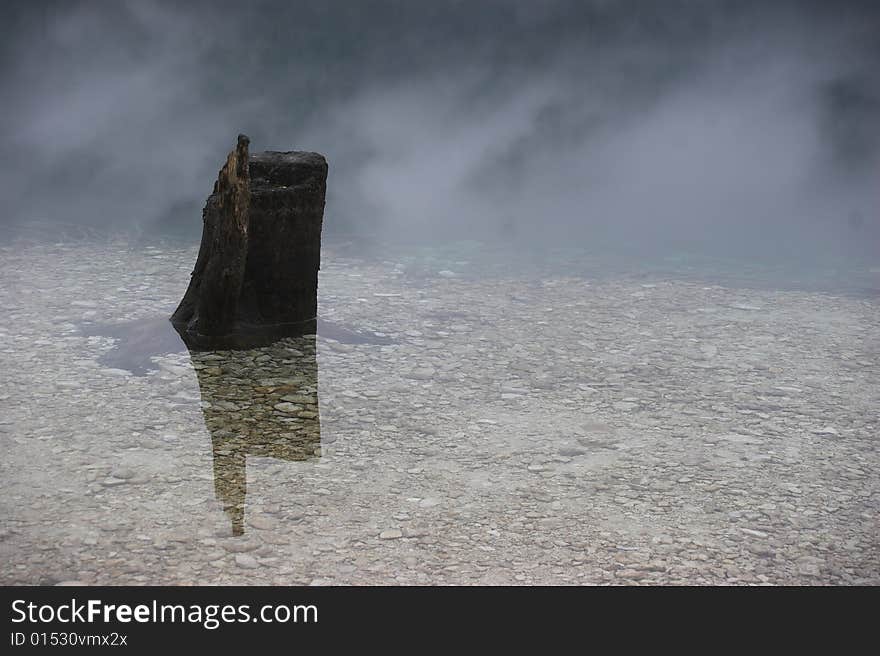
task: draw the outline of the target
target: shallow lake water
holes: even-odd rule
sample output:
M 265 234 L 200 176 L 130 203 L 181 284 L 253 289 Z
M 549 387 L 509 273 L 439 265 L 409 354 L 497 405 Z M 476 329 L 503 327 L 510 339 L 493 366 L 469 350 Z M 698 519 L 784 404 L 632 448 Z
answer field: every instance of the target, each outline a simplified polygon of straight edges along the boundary
M 795 276 L 716 262 L 673 259 L 638 266 L 571 250 L 525 263 L 486 256 L 473 244 L 437 251 L 363 257 L 352 245 L 326 243 L 320 280 L 318 333 L 250 351 L 189 353 L 165 320 L 183 294 L 197 250 L 192 248 L 76 240 L 55 244 L 26 240 L 0 247 L 0 468 L 0 582 L 7 584 L 253 584 L 880 583 L 880 419 L 880 271 L 862 267 L 854 277 L 830 268 Z

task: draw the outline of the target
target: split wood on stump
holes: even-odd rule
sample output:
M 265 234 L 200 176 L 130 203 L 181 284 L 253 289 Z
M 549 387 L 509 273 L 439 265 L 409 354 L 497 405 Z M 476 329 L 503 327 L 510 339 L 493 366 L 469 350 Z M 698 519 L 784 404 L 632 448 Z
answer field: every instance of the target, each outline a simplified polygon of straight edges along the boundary
M 189 286 L 171 321 L 190 348 L 248 348 L 269 343 L 283 337 L 309 334 L 315 331 L 317 308 L 317 282 L 320 259 L 321 234 L 328 167 L 323 155 L 309 152 L 265 152 L 249 155 L 249 138 L 239 134 L 237 146 L 228 156 L 203 211 L 203 233 L 199 252 Z

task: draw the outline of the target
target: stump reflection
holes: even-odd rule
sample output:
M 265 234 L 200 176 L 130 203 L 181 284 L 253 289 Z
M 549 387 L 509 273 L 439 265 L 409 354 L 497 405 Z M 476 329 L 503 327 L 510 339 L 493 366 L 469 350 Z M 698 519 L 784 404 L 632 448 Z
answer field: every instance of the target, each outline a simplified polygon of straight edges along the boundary
M 192 351 L 191 356 L 199 381 L 205 423 L 211 435 L 215 494 L 231 521 L 233 535 L 243 535 L 247 484 L 247 457 L 266 457 L 289 461 L 302 461 L 320 456 L 320 424 L 317 390 L 317 370 L 315 335 L 301 337 L 284 339 L 269 346 L 247 350 L 227 351 Z

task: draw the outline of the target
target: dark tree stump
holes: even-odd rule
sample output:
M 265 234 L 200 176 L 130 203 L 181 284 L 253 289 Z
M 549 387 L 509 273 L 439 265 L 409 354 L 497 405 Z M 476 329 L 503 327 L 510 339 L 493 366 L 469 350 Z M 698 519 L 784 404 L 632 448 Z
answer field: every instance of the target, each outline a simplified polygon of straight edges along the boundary
M 317 281 L 320 262 L 321 233 L 328 167 L 323 155 L 306 152 L 266 152 L 248 155 L 248 137 L 240 134 L 236 149 L 230 153 L 203 211 L 203 234 L 199 253 L 189 286 L 171 321 L 190 348 L 247 348 L 269 343 L 283 337 L 314 333 L 317 313 Z

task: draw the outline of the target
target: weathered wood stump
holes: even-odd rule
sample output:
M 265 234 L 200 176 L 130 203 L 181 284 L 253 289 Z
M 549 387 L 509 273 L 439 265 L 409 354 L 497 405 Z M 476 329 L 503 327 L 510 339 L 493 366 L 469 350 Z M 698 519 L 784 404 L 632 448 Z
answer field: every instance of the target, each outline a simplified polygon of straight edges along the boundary
M 317 313 L 317 282 L 320 263 L 321 234 L 328 167 L 323 155 L 307 152 L 265 152 L 249 155 L 249 138 L 239 134 L 237 146 L 229 155 L 203 211 L 203 233 L 199 252 L 189 286 L 171 320 L 189 348 L 248 348 L 269 343 L 283 337 L 314 333 Z

